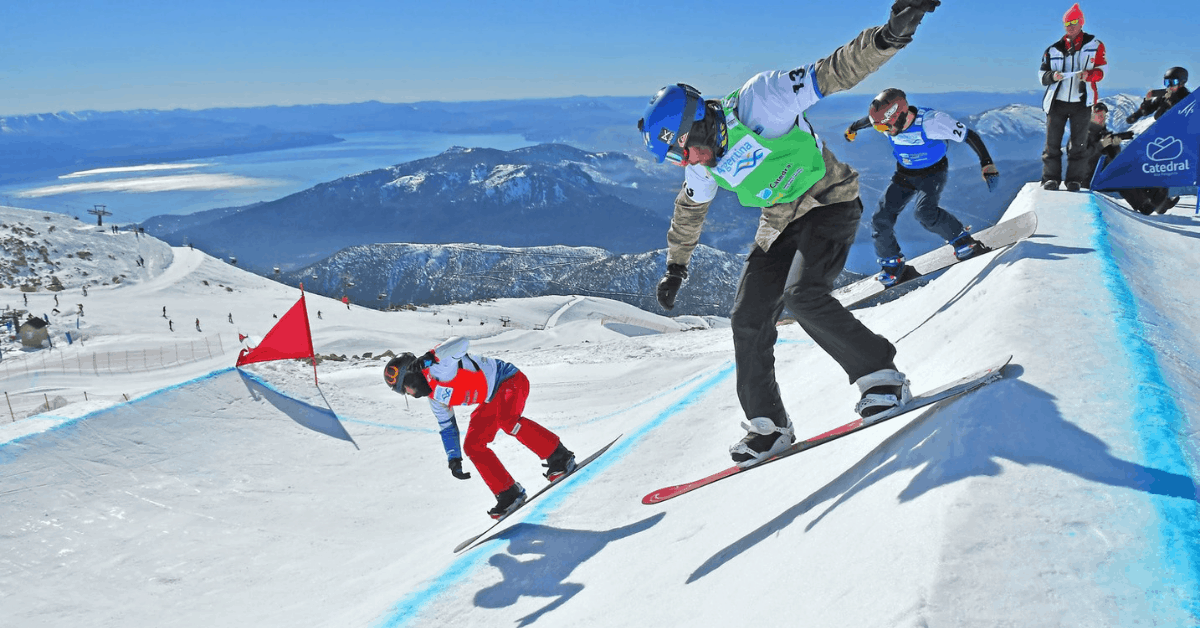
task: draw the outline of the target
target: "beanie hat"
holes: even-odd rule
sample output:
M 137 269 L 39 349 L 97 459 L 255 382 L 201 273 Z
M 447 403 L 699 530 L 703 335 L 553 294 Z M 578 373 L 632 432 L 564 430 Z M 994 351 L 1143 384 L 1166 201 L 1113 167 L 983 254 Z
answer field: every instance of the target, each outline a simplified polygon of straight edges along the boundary
M 1078 3 L 1076 3 L 1063 15 L 1063 22 L 1066 23 L 1077 19 L 1081 27 L 1084 22 L 1084 15 Z

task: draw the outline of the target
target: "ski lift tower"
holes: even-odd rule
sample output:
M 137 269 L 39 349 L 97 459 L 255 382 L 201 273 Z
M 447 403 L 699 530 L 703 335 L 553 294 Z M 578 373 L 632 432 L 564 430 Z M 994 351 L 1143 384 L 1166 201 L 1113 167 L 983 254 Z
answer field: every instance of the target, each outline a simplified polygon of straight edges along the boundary
M 103 216 L 109 215 L 113 214 L 106 210 L 106 205 L 94 205 L 94 208 L 90 210 L 87 210 L 87 213 L 97 215 L 98 226 L 103 226 L 102 222 Z

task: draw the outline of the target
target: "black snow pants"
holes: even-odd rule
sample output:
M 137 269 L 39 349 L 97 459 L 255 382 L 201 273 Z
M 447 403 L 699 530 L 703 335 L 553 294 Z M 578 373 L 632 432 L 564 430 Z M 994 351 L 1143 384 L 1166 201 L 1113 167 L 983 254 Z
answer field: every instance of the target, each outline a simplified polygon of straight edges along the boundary
M 731 317 L 737 373 L 737 393 L 747 418 L 769 417 L 778 425 L 784 425 L 786 417 L 774 368 L 774 346 L 778 337 L 776 324 L 786 305 L 812 340 L 837 362 L 852 383 L 862 376 L 881 369 L 894 369 L 895 348 L 887 339 L 872 332 L 831 295 L 834 282 L 845 264 L 864 208 L 858 198 L 850 201 L 816 208 L 791 223 L 766 252 L 756 245 L 745 263 Z
M 1088 170 L 1088 158 L 1087 141 L 1091 112 L 1091 108 L 1081 102 L 1071 103 L 1054 100 L 1046 119 L 1046 144 L 1042 155 L 1043 163 L 1042 182 L 1051 181 L 1077 182 L 1083 187 L 1091 182 L 1087 180 Z M 1068 121 L 1070 125 L 1070 138 L 1068 143 L 1066 177 L 1062 179 L 1062 140 Z

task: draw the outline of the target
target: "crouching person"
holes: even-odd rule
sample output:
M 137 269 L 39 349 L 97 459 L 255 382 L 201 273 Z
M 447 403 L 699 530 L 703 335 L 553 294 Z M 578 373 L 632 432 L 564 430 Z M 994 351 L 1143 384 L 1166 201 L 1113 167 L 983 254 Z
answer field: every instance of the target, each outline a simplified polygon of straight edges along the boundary
M 530 389 L 527 377 L 512 364 L 497 359 L 468 354 L 468 339 L 457 337 L 446 341 L 420 357 L 405 353 L 392 359 L 385 367 L 385 382 L 393 391 L 415 397 L 428 397 L 431 409 L 438 421 L 451 472 L 458 479 L 469 479 L 472 475 L 462 470 L 462 456 L 464 452 L 498 501 L 487 513 L 498 520 L 525 503 L 526 491 L 508 472 L 489 446 L 501 429 L 545 461 L 547 479 L 552 483 L 575 469 L 575 457 L 551 431 L 522 415 Z M 460 451 L 459 434 L 453 406 L 475 404 Z

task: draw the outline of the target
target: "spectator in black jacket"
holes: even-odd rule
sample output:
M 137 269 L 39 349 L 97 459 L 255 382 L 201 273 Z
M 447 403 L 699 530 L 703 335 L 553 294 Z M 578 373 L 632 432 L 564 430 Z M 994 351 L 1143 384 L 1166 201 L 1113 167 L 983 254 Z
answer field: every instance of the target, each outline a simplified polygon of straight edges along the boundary
M 1103 154 L 1109 164 L 1118 155 L 1121 149 L 1121 140 L 1131 140 L 1135 135 L 1131 130 L 1118 133 L 1112 131 L 1107 128 L 1108 107 L 1102 102 L 1097 102 L 1092 108 L 1092 114 L 1086 143 L 1088 159 L 1088 171 L 1087 180 L 1090 181 L 1094 176 L 1099 159 Z
M 1185 87 L 1188 77 L 1187 70 L 1181 67 L 1172 67 L 1164 74 L 1164 89 L 1151 90 L 1147 93 L 1141 106 L 1126 119 L 1127 123 L 1132 124 L 1145 116 L 1153 114 L 1154 120 L 1158 119 L 1165 113 L 1189 95 L 1190 91 Z
M 1092 108 L 1093 112 L 1087 140 L 1089 179 L 1093 176 L 1101 155 L 1106 156 L 1108 164 L 1120 154 L 1122 140 L 1132 139 L 1135 134 L 1131 131 L 1116 133 L 1109 130 L 1106 125 L 1108 112 L 1107 106 L 1102 102 L 1098 102 Z M 1167 187 L 1122 189 L 1117 192 L 1127 201 L 1132 209 L 1145 215 L 1164 213 L 1178 202 L 1179 197 L 1170 197 Z

